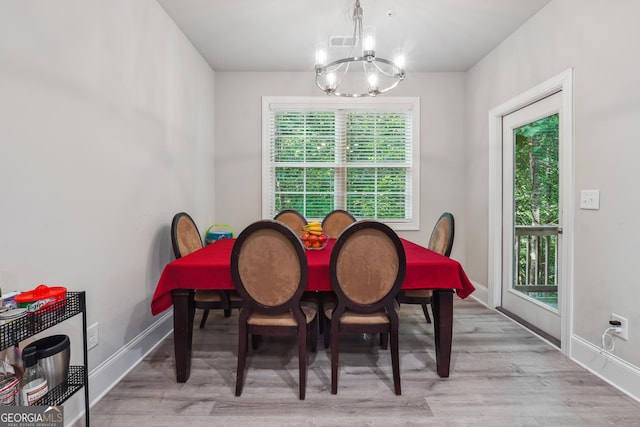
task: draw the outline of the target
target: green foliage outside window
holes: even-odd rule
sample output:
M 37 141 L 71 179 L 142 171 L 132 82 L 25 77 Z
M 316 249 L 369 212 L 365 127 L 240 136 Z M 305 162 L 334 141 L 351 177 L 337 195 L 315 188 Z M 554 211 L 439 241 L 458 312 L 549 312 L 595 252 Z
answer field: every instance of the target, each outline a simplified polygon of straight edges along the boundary
M 558 160 L 559 149 L 558 142 L 558 114 L 553 115 L 523 126 L 515 130 L 516 143 L 515 190 L 515 205 L 520 208 L 516 212 L 516 225 L 558 224 L 559 181 Z
M 516 227 L 557 225 L 559 220 L 559 115 L 554 114 L 518 128 L 514 130 L 515 142 L 514 191 L 514 218 Z M 536 236 L 522 236 L 519 247 L 516 283 L 523 284 L 556 284 L 556 258 L 557 240 L 555 235 L 550 237 Z M 548 265 L 545 265 L 545 259 L 549 259 Z M 533 268 L 537 269 L 535 274 Z
M 411 144 L 407 129 L 408 125 L 406 114 L 402 113 L 315 111 L 280 111 L 275 113 L 273 152 L 273 162 L 275 166 L 274 202 L 275 212 L 285 209 L 296 209 L 308 218 L 321 218 L 334 209 L 346 209 L 358 218 L 405 219 L 410 213 L 408 194 L 410 150 Z

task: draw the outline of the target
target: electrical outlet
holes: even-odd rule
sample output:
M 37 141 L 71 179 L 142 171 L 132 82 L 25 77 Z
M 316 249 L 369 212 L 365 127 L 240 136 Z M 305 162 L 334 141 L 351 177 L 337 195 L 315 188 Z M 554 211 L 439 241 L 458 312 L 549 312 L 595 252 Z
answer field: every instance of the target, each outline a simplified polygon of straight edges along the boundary
M 99 344 L 99 323 L 94 323 L 94 324 L 87 328 L 87 344 L 88 350 L 89 350 L 95 347 Z
M 612 313 L 610 317 L 610 320 L 615 320 L 620 322 L 621 323 L 620 328 L 620 332 L 618 332 L 614 331 L 613 334 L 625 340 L 628 340 L 628 320 L 625 318 L 621 316 Z

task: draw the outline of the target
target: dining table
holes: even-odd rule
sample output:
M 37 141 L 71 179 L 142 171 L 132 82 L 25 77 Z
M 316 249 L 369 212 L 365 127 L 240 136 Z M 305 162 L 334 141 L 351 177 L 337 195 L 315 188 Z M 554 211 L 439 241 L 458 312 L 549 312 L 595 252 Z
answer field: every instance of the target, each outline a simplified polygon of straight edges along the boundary
M 162 272 L 151 302 L 151 311 L 154 316 L 173 307 L 173 330 L 176 377 L 178 383 L 185 383 L 190 377 L 193 327 L 195 313 L 194 296 L 195 290 L 235 290 L 231 274 L 230 262 L 232 249 L 235 242 L 235 238 L 225 238 L 214 242 L 190 254 L 167 263 Z M 424 289 L 433 290 L 432 304 L 437 374 L 441 377 L 449 377 L 453 326 L 453 293 L 464 299 L 475 290 L 459 262 L 405 239 L 401 239 L 406 255 L 406 273 L 401 290 Z M 306 291 L 332 291 L 329 271 L 330 255 L 336 239 L 330 239 L 323 250 L 307 250 L 308 277 Z

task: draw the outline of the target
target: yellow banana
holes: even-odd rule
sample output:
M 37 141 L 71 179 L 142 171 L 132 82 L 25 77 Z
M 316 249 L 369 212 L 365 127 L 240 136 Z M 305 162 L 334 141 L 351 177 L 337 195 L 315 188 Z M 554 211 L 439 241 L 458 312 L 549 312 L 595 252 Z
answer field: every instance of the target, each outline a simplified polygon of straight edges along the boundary
M 303 230 L 310 233 L 311 234 L 317 235 L 321 235 L 322 233 L 322 226 L 320 222 L 314 221 L 303 226 Z

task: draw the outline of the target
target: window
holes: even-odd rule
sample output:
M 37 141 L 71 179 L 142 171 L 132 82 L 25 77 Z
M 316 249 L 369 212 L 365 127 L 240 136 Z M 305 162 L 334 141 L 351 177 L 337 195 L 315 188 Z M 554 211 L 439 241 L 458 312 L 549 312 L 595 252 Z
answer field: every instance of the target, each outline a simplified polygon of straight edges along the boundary
M 419 228 L 419 104 L 418 98 L 382 98 L 370 99 L 263 97 L 263 217 L 272 217 L 282 209 L 297 209 L 309 219 L 320 219 L 333 209 L 345 209 L 359 219 L 378 219 L 398 230 L 413 230 Z

